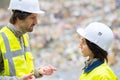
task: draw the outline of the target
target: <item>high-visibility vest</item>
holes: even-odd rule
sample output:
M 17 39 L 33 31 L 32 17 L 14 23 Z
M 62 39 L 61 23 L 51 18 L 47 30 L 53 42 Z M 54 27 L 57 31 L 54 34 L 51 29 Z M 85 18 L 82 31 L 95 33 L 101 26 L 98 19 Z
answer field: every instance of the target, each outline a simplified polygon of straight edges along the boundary
M 82 73 L 79 79 L 80 80 L 118 80 L 118 79 L 111 69 L 110 68 L 106 63 L 104 63 L 99 66 L 95 68 L 91 71 L 87 73 L 83 72 Z
M 28 36 L 29 35 L 25 34 L 22 36 L 24 45 L 24 49 L 22 48 L 18 39 L 13 33 L 13 32 L 6 27 L 5 27 L 1 29 L 0 32 L 0 50 L 2 55 L 4 66 L 4 70 L 1 72 L 0 73 L 1 76 L 16 76 L 20 77 L 24 75 L 28 74 L 34 71 L 33 58 L 32 54 L 31 54 L 28 40 Z

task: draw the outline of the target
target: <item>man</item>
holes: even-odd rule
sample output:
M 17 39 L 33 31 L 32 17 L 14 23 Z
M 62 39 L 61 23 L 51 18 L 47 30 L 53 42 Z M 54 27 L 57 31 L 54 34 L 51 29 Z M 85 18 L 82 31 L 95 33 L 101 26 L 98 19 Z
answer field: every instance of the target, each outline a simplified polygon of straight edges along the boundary
M 33 57 L 30 51 L 30 49 L 29 45 L 27 32 L 32 32 L 34 27 L 37 23 L 37 16 L 38 14 L 42 14 L 44 13 L 39 7 L 39 1 L 37 0 L 11 0 L 10 3 L 9 8 L 7 8 L 13 12 L 13 13 L 10 19 L 10 23 L 6 26 L 1 29 L 0 32 L 0 66 L 0 75 L 2 76 L 6 76 L 8 78 L 7 75 L 8 76 L 12 76 L 22 77 L 21 80 L 28 80 L 23 78 L 34 78 L 41 77 L 43 75 L 50 75 L 56 70 L 53 66 L 49 66 L 43 67 L 37 70 L 34 68 L 33 61 Z M 34 75 L 35 76 L 29 75 L 27 74 L 33 73 Z M 15 77 L 15 79 L 17 80 L 19 79 Z M 6 78 L 4 77 L 3 78 L 2 80 Z M 33 77 L 30 77 L 31 76 Z

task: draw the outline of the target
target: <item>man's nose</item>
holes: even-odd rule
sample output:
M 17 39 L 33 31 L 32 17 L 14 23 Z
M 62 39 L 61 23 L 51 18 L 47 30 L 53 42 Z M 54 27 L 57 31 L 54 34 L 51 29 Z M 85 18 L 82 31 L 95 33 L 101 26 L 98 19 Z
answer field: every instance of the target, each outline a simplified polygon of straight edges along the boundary
M 36 18 L 34 21 L 34 24 L 37 24 L 38 22 Z

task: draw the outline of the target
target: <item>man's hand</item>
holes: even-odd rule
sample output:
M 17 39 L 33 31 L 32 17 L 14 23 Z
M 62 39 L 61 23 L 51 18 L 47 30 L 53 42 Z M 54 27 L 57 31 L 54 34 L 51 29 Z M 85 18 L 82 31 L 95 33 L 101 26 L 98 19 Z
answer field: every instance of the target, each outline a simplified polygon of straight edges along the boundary
M 27 75 L 26 75 L 20 78 L 20 80 L 35 80 L 35 78 L 33 74 L 29 74 Z
M 54 70 L 55 72 L 56 70 L 57 69 L 52 66 L 51 65 L 43 67 L 38 70 L 39 74 L 45 75 L 49 75 L 53 74 Z

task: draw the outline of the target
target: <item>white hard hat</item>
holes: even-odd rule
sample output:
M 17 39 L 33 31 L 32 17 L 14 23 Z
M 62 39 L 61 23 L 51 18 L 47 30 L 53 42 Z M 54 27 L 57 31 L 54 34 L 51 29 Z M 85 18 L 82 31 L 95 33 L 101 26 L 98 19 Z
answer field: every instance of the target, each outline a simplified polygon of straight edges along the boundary
M 114 38 L 114 36 L 112 30 L 106 25 L 102 23 L 98 22 L 94 22 L 90 24 L 84 29 L 85 30 L 78 28 L 77 30 L 78 34 L 79 34 L 90 41 L 94 43 L 104 50 L 106 50 L 106 52 L 109 48 Z
M 12 10 L 18 10 L 31 13 L 43 14 L 45 12 L 41 10 L 39 5 L 39 1 L 37 0 L 10 0 L 9 8 L 7 9 Z

